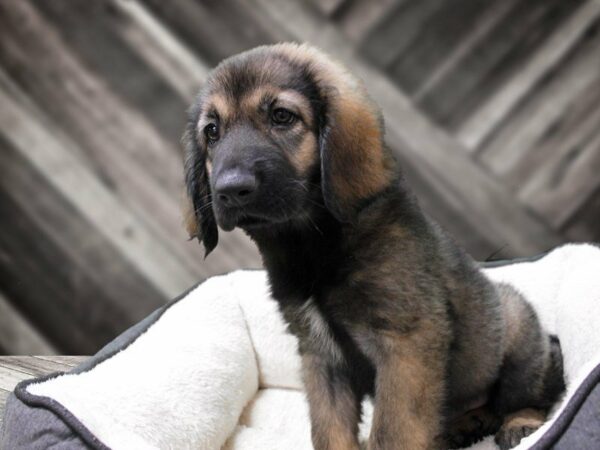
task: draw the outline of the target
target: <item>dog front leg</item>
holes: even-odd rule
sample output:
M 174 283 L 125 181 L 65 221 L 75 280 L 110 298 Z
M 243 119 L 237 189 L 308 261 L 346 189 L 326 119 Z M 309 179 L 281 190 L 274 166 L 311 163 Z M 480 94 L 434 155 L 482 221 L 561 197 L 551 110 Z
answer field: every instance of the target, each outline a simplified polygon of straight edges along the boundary
M 332 366 L 332 361 L 314 354 L 304 354 L 303 359 L 304 382 L 307 392 L 310 410 L 311 428 L 311 433 L 313 445 L 316 450 L 358 450 L 359 446 L 357 437 L 360 414 L 360 404 L 350 385 L 349 375 L 346 368 L 341 364 Z
M 400 337 L 384 338 L 377 368 L 374 413 L 368 448 L 372 450 L 391 450 L 395 449 L 410 450 L 435 449 L 440 445 L 439 436 L 442 426 L 442 407 L 444 392 L 444 352 L 432 351 L 423 349 L 423 343 Z

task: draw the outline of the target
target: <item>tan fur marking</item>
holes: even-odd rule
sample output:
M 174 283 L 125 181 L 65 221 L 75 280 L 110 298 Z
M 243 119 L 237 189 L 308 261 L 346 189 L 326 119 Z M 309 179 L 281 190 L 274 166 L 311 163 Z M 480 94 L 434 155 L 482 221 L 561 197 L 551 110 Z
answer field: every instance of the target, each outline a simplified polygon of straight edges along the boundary
M 295 151 L 293 155 L 294 164 L 300 174 L 305 174 L 312 165 L 316 162 L 318 154 L 316 136 L 312 133 L 306 133 L 304 138 L 301 144 Z
M 275 99 L 275 107 L 283 107 L 289 109 L 293 112 L 300 115 L 310 128 L 312 124 L 313 120 L 309 101 L 301 94 L 292 90 L 280 90 L 274 86 L 266 85 L 258 87 L 243 97 L 240 103 L 240 107 L 246 114 L 250 116 L 256 112 L 260 104 L 263 100 L 265 96 L 269 96 Z
M 240 102 L 240 109 L 244 111 L 248 115 L 253 115 L 256 111 L 261 102 L 265 96 L 271 96 L 275 97 L 279 91 L 276 87 L 268 85 L 263 85 L 265 86 L 260 86 L 250 92 L 243 97 Z
M 512 428 L 523 427 L 538 428 L 544 423 L 546 416 L 543 411 L 531 408 L 526 408 L 506 416 L 504 419 L 503 428 Z
M 435 331 L 427 327 L 406 337 L 392 336 L 382 337 L 382 345 L 385 350 L 385 363 L 378 365 L 374 414 L 369 446 L 369 450 L 407 449 L 435 449 L 437 437 L 441 430 L 440 420 L 444 388 L 444 370 L 441 357 L 436 356 L 436 350 L 442 355 L 444 350 L 431 345 L 435 340 Z
M 183 201 L 182 209 L 183 217 L 183 223 L 189 237 L 193 238 L 199 235 L 199 227 L 197 219 L 194 210 L 192 202 L 189 196 L 185 195 Z
M 220 94 L 215 94 L 210 98 L 209 102 L 216 110 L 222 122 L 226 122 L 232 118 L 232 109 L 230 104 L 226 97 Z
M 314 448 L 318 450 L 359 450 L 357 435 L 359 416 L 355 398 L 349 388 L 337 385 L 335 388 L 330 385 L 323 372 L 324 368 L 321 364 L 318 357 L 311 355 L 303 355 L 304 382 L 309 400 L 311 420 L 311 429 Z M 334 389 L 334 393 L 327 390 Z
M 336 173 L 333 180 L 335 193 L 344 201 L 365 198 L 376 193 L 382 189 L 389 183 L 391 174 L 385 167 L 383 151 L 381 143 L 382 138 L 377 118 L 365 112 L 364 105 L 351 98 L 338 100 L 336 122 L 330 136 L 334 154 L 332 155 L 333 163 L 336 167 L 332 168 Z

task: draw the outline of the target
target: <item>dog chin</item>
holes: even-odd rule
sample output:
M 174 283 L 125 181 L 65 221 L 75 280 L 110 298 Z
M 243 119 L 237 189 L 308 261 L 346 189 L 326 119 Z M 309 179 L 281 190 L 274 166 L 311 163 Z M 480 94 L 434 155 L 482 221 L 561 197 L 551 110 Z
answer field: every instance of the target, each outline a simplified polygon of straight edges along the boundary
M 222 230 L 227 232 L 231 231 L 238 225 L 239 219 L 239 214 L 216 214 L 216 219 L 219 226 Z

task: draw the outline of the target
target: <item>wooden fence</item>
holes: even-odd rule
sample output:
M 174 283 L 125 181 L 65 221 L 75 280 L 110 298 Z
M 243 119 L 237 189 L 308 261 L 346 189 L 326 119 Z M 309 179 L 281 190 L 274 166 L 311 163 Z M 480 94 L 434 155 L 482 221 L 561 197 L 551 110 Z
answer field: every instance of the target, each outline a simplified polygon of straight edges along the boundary
M 209 276 L 242 267 L 261 267 L 254 245 L 240 232 L 226 233 L 217 251 L 205 261 L 197 243 L 189 242 L 181 224 L 182 168 L 179 140 L 185 118 L 185 110 L 210 68 L 223 58 L 257 45 L 287 40 L 311 42 L 347 63 L 365 82 L 386 116 L 387 142 L 396 153 L 424 208 L 477 258 L 521 256 L 546 250 L 564 241 L 600 240 L 600 0 L 311 0 L 278 2 L 263 0 L 38 0 L 0 1 L 0 353 L 92 353 L 126 327 L 193 284 Z

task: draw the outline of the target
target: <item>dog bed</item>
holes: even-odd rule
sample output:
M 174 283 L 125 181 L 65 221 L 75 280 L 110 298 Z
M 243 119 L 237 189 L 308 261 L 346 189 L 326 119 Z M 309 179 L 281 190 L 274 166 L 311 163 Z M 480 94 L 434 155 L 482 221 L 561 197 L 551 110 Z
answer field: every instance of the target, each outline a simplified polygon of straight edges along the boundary
M 261 271 L 240 271 L 209 279 L 132 327 L 74 370 L 20 383 L 8 399 L 0 439 L 1 449 L 219 449 L 311 449 L 307 404 L 302 389 L 296 339 L 288 333 L 274 301 L 270 298 L 265 273 Z M 544 448 L 577 449 L 600 448 L 600 248 L 590 245 L 565 245 L 537 259 L 483 265 L 489 278 L 514 284 L 532 302 L 545 329 L 559 337 L 562 345 L 567 392 L 543 426 L 521 442 L 517 448 Z M 360 434 L 363 442 L 368 435 L 372 405 L 366 400 Z M 489 437 L 471 447 L 478 450 L 495 449 L 493 438 Z

